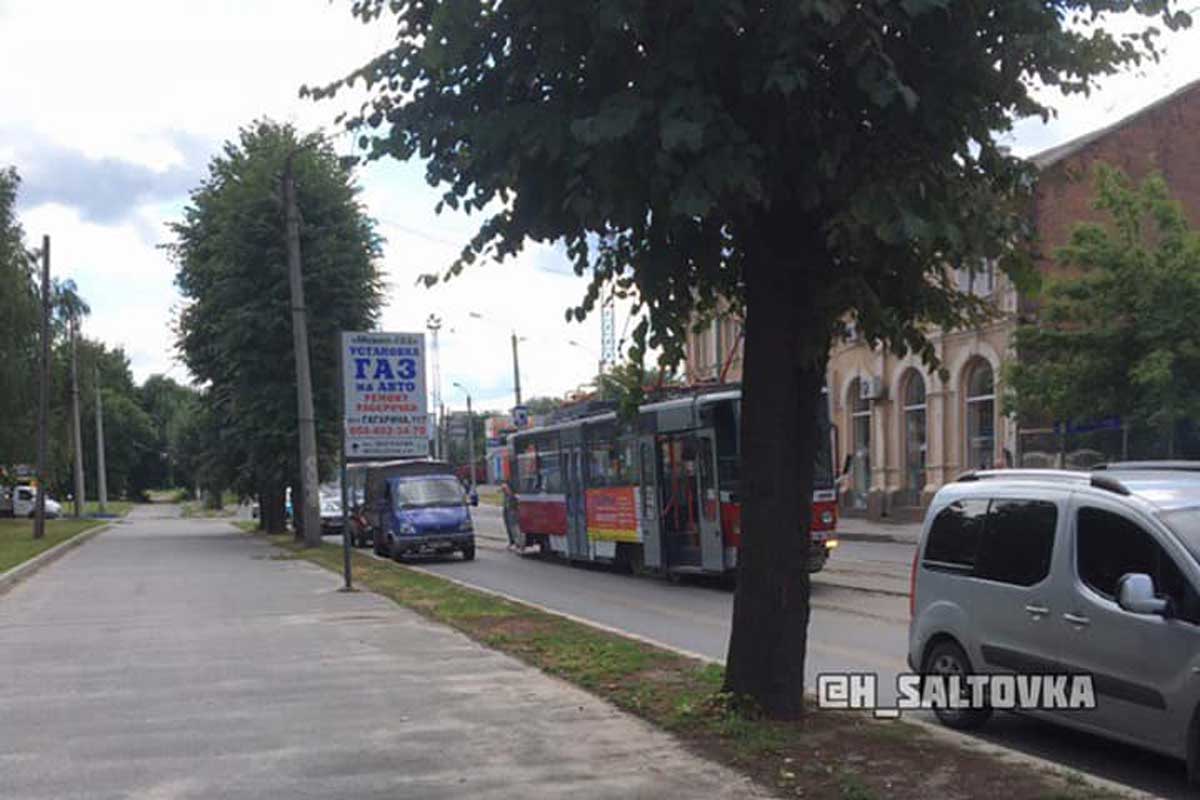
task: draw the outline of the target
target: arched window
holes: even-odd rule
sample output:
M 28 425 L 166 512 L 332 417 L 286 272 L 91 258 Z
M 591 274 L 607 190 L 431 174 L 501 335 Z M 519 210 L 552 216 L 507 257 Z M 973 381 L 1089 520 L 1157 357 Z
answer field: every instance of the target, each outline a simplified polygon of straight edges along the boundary
M 870 488 L 870 475 L 871 401 L 863 396 L 861 379 L 856 378 L 850 383 L 849 400 L 851 415 L 851 484 L 850 503 L 855 508 L 867 508 L 867 494 Z
M 911 368 L 907 373 L 903 383 L 902 409 L 905 440 L 905 488 L 909 494 L 908 501 L 914 505 L 919 504 L 921 492 L 925 488 L 927 455 L 926 391 L 925 382 L 920 372 Z
M 966 446 L 966 469 L 991 469 L 995 464 L 995 391 L 993 370 L 987 362 L 981 359 L 968 366 L 965 382 Z

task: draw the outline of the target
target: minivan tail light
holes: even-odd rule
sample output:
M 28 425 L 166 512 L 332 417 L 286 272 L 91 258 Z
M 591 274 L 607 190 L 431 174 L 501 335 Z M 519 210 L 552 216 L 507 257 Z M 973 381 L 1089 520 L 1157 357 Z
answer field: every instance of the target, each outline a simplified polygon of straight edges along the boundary
M 909 604 L 910 620 L 915 616 L 915 587 L 920 547 L 919 542 L 914 552 L 910 573 L 909 592 Z

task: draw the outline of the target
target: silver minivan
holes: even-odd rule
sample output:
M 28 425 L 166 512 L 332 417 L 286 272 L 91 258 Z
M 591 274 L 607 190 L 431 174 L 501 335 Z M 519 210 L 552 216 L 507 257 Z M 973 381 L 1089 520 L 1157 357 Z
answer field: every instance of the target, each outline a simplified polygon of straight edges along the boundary
M 1200 783 L 1200 462 L 1134 462 L 1104 466 L 1092 472 L 1045 470 L 1000 470 L 969 473 L 938 491 L 929 508 L 913 564 L 908 662 L 921 674 L 995 673 L 1091 675 L 1096 704 L 1092 709 L 1022 711 L 1035 716 L 1186 759 L 1190 781 Z M 988 720 L 990 708 L 944 708 L 936 712 L 943 723 L 956 728 L 975 728 Z

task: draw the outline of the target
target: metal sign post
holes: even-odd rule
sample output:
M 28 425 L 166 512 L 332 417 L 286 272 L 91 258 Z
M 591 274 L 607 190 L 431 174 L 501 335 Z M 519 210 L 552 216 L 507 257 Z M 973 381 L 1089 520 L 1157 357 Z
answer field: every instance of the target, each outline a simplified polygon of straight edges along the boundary
M 344 584 L 342 591 L 348 592 L 353 591 L 352 580 L 352 570 L 351 543 L 349 524 L 347 474 L 346 439 L 346 425 L 343 421 L 340 435 L 339 466 L 341 497 L 342 531 Z M 345 357 L 344 346 L 340 346 L 338 352 L 339 374 L 344 374 L 343 364 Z M 343 380 L 340 384 L 340 392 L 343 410 L 346 406 L 346 388 Z M 344 343 L 345 333 L 341 337 Z

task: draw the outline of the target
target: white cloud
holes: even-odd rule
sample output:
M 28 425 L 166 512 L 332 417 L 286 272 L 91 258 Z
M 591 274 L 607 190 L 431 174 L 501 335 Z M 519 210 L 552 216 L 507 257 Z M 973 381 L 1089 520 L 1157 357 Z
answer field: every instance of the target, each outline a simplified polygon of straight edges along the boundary
M 333 128 L 332 119 L 347 103 L 314 103 L 297 98 L 298 86 L 339 78 L 385 47 L 390 33 L 384 24 L 364 26 L 350 15 L 347 3 L 318 0 L 123 0 L 119 3 L 53 3 L 42 0 L 0 0 L 0 162 L 13 161 L 28 175 L 54 176 L 53 160 L 66 151 L 92 160 L 115 159 L 135 188 L 157 175 L 165 184 L 183 174 L 202 174 L 208 158 L 243 125 L 264 114 L 306 128 Z M 382 323 L 386 329 L 423 330 L 429 313 L 443 316 L 441 364 L 443 395 L 450 405 L 462 406 L 453 381 L 469 386 L 479 407 L 508 408 L 512 395 L 511 330 L 524 337 L 520 351 L 523 395 L 561 394 L 594 376 L 600 344 L 598 315 L 581 325 L 564 322 L 564 310 L 580 301 L 587 281 L 546 267 L 564 258 L 550 247 L 532 247 L 510 264 L 479 264 L 452 281 L 429 290 L 413 285 L 418 273 L 443 270 L 474 231 L 479 217 L 432 213 L 438 194 L 424 183 L 422 164 L 380 163 L 362 170 L 363 199 L 388 240 L 384 265 L 392 285 Z M 83 186 L 44 195 L 49 202 L 25 209 L 21 217 L 31 242 L 52 234 L 55 273 L 76 279 L 93 308 L 88 333 L 126 348 L 138 379 L 172 367 L 171 306 L 178 302 L 169 261 L 154 245 L 168 237 L 162 223 L 178 217 L 187 198 L 148 191 L 126 198 L 124 212 L 100 223 L 80 210 L 106 195 L 96 187 Z M 1174 37 L 1165 62 L 1136 75 L 1113 76 L 1091 99 L 1052 100 L 1063 112 L 1053 123 L 1021 122 L 1011 142 L 1019 153 L 1030 153 L 1108 123 L 1200 74 L 1200 50 L 1185 48 L 1183 37 Z M 99 169 L 91 181 L 106 180 Z M 618 335 L 625 318 L 618 313 Z

